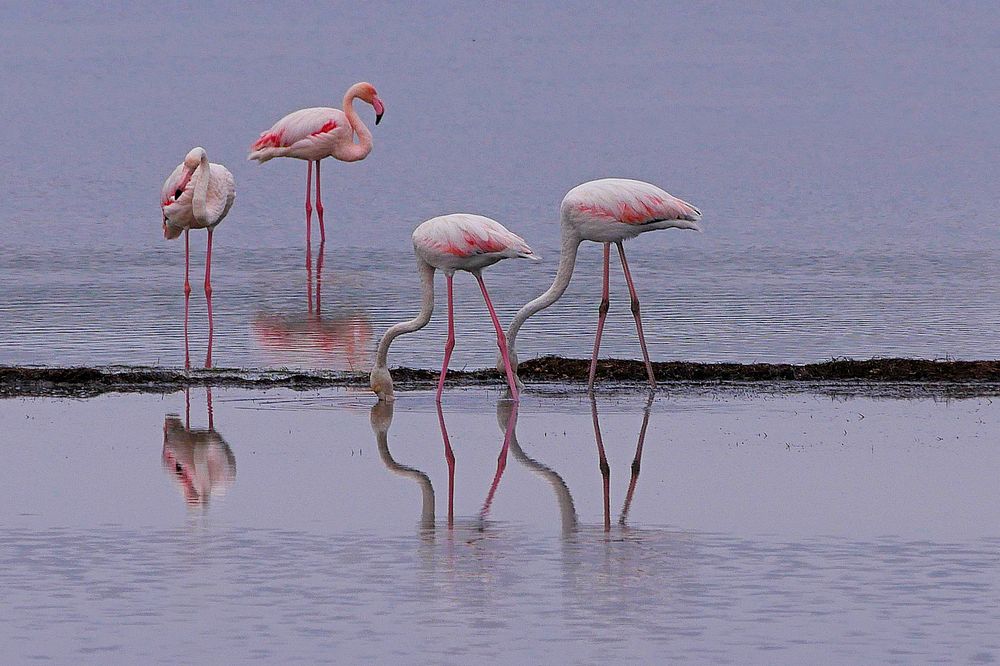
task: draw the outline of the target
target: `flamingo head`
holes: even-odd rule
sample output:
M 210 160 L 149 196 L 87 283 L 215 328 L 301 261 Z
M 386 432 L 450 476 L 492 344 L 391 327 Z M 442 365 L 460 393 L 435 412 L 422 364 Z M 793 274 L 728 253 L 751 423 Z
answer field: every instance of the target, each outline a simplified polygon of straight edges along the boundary
M 393 381 L 387 367 L 376 365 L 372 370 L 370 374 L 370 387 L 376 394 L 380 401 L 390 402 L 394 401 Z
M 175 227 L 171 225 L 166 217 L 164 217 L 163 228 L 164 238 L 168 240 L 172 240 L 178 238 L 181 234 L 183 230 L 181 228 Z
M 358 91 L 357 96 L 364 101 L 372 105 L 376 114 L 375 124 L 378 125 L 385 111 L 384 106 L 377 94 L 376 90 L 372 84 L 364 82 L 358 85 Z

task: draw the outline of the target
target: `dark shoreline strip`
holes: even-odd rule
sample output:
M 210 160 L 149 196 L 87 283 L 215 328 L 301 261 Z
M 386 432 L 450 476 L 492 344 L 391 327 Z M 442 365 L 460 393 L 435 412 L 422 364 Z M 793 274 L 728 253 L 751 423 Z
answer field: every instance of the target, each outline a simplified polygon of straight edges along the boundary
M 135 392 L 168 393 L 190 386 L 212 386 L 242 388 L 286 387 L 301 390 L 329 387 L 367 387 L 367 375 L 324 371 L 298 371 L 221 369 L 182 371 L 135 366 L 83 367 L 68 368 L 0 366 L 0 397 L 52 396 L 89 397 L 109 392 Z M 990 384 L 1000 384 L 1000 360 L 968 361 L 877 358 L 866 360 L 836 360 L 809 364 L 657 362 L 653 365 L 659 382 L 710 383 L 842 383 L 848 386 L 854 384 L 913 383 L 971 385 L 983 388 Z M 518 370 L 523 381 L 578 385 L 586 382 L 589 360 L 548 356 L 523 362 Z M 598 377 L 604 387 L 641 388 L 645 380 L 644 366 L 641 361 L 606 359 L 599 362 Z M 437 371 L 403 368 L 396 368 L 391 371 L 399 389 L 423 388 L 436 382 Z M 449 372 L 449 383 L 470 386 L 495 383 L 502 378 L 494 369 Z

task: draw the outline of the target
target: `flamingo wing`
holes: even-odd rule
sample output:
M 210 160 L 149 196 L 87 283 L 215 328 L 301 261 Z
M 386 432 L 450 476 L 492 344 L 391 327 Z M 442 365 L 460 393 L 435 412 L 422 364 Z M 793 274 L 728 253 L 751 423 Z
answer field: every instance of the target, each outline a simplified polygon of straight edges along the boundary
M 505 257 L 516 257 L 534 259 L 538 258 L 530 247 L 523 239 L 492 219 L 472 214 L 458 213 L 430 219 L 417 227 L 413 234 L 414 244 L 429 250 L 463 258 L 487 254 L 499 254 Z
M 638 226 L 674 220 L 681 220 L 696 223 L 701 217 L 701 212 L 694 206 L 649 183 L 627 179 L 602 179 L 585 183 L 574 188 L 564 198 L 562 206 L 563 213 L 604 221 L 612 221 Z
M 349 129 L 349 124 L 344 113 L 337 109 L 326 107 L 313 107 L 292 112 L 281 119 L 268 130 L 260 134 L 259 139 L 252 145 L 248 159 L 263 162 L 276 157 L 288 155 L 305 144 L 310 145 L 315 141 L 337 130 Z

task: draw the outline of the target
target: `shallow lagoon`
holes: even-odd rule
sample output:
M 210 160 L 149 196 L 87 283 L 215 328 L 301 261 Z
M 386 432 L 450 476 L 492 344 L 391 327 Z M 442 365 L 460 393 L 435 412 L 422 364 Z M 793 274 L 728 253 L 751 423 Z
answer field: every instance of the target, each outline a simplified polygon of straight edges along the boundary
M 996 599 L 1000 565 L 995 475 L 1000 404 L 988 397 L 947 401 L 784 395 L 728 389 L 659 395 L 647 410 L 644 394 L 611 393 L 596 400 L 596 418 L 609 471 L 606 496 L 591 402 L 582 393 L 529 392 L 512 424 L 509 404 L 493 389 L 452 389 L 441 412 L 454 459 L 453 510 L 449 521 L 449 466 L 432 392 L 404 392 L 391 412 L 363 393 L 213 390 L 211 432 L 204 389 L 190 390 L 190 429 L 184 395 L 106 395 L 89 400 L 11 399 L 0 403 L 8 444 L 0 479 L 3 532 L 0 542 L 0 630 L 9 658 L 189 660 L 233 659 L 375 660 L 427 658 L 458 663 L 474 655 L 507 661 L 546 657 L 582 661 L 681 658 L 726 662 L 815 660 L 872 661 L 988 660 L 1000 650 Z M 508 427 L 506 465 L 494 486 Z M 638 475 L 632 465 L 644 430 Z

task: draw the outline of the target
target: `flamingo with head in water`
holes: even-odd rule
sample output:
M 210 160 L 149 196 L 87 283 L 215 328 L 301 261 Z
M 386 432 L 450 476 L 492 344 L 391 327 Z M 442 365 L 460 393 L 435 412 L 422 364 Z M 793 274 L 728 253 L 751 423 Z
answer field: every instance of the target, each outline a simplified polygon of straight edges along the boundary
M 440 402 L 450 357 L 455 345 L 453 302 L 453 275 L 458 270 L 471 272 L 478 281 L 497 335 L 497 343 L 513 399 L 519 400 L 512 367 L 509 362 L 506 340 L 481 274 L 482 269 L 508 258 L 523 258 L 538 260 L 537 256 L 524 240 L 494 220 L 478 215 L 459 213 L 429 219 L 418 226 L 412 236 L 422 288 L 422 301 L 420 313 L 412 320 L 396 324 L 387 330 L 378 346 L 375 365 L 370 374 L 370 386 L 381 400 L 394 400 L 393 383 L 387 365 L 387 356 L 390 345 L 397 336 L 419 330 L 430 321 L 434 305 L 433 279 L 435 270 L 443 270 L 447 281 L 448 311 L 448 335 L 436 398 Z
M 222 165 L 209 162 L 204 148 L 197 147 L 189 151 L 182 163 L 176 167 L 164 183 L 161 192 L 161 210 L 163 217 L 163 231 L 165 239 L 175 239 L 183 232 L 185 236 L 185 323 L 186 368 L 191 365 L 187 352 L 187 341 L 189 302 L 191 289 L 189 281 L 189 242 L 188 233 L 190 229 L 207 229 L 208 234 L 204 288 L 206 295 L 209 323 L 209 342 L 205 366 L 210 368 L 213 330 L 211 272 L 212 241 L 214 228 L 227 216 L 235 197 L 235 182 L 231 173 Z
M 655 185 L 640 181 L 625 179 L 602 179 L 584 183 L 568 191 L 561 204 L 561 245 L 560 260 L 554 282 L 547 291 L 521 308 L 513 319 L 508 329 L 509 361 L 516 371 L 517 363 L 515 344 L 518 331 L 530 316 L 550 306 L 563 295 L 572 277 L 579 247 L 584 240 L 603 243 L 603 287 L 598 322 L 588 380 L 588 390 L 593 390 L 599 348 L 606 315 L 609 307 L 609 278 L 610 244 L 616 244 L 631 298 L 631 306 L 650 386 L 655 389 L 656 384 L 643 333 L 638 296 L 633 284 L 622 242 L 646 232 L 670 228 L 700 230 L 701 212 L 692 205 L 669 194 Z
M 310 245 L 312 206 L 311 202 L 312 166 L 315 161 L 316 207 L 321 235 L 321 241 L 325 241 L 324 213 L 320 185 L 320 161 L 331 156 L 341 161 L 352 162 L 364 159 L 371 152 L 373 145 L 371 133 L 353 107 L 353 100 L 359 99 L 372 105 L 376 114 L 375 125 L 379 124 L 384 112 L 384 106 L 373 86 L 366 82 L 358 82 L 348 89 L 343 100 L 344 111 L 335 108 L 323 107 L 306 108 L 288 114 L 263 133 L 252 146 L 248 158 L 262 163 L 277 157 L 288 157 L 306 160 L 308 164 L 305 206 L 307 225 L 307 245 Z M 354 139 L 356 134 L 358 143 Z

